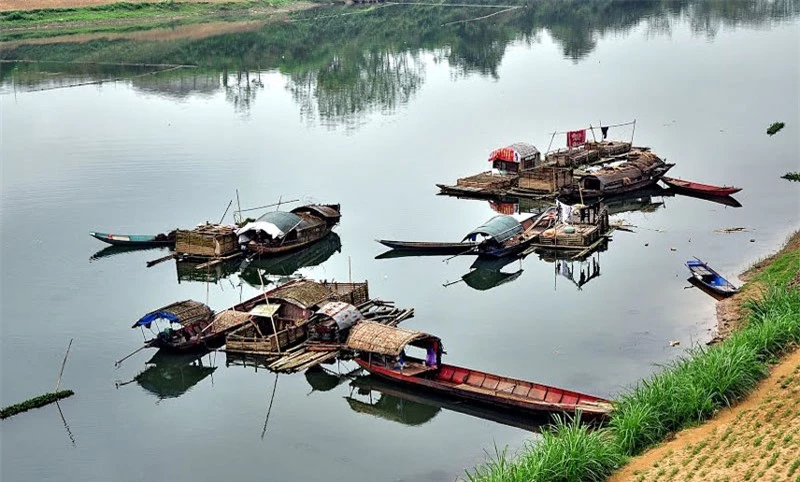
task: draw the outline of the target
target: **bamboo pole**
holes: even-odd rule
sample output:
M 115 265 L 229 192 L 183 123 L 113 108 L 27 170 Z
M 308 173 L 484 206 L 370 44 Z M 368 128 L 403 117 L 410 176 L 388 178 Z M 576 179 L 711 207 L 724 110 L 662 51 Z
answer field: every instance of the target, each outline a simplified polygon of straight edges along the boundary
M 63 360 L 56 387 L 55 392 L 58 392 L 63 374 L 63 373 L 67 359 L 73 340 L 72 337 L 69 342 L 67 350 L 65 354 L 64 360 Z

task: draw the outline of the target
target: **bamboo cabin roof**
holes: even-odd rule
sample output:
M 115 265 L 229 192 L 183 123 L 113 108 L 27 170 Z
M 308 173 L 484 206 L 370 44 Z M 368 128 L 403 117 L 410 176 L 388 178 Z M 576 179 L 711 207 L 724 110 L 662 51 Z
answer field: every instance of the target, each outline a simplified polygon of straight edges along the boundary
M 354 326 L 351 330 L 346 344 L 349 349 L 360 352 L 367 352 L 379 354 L 396 356 L 410 343 L 421 340 L 438 340 L 437 337 L 421 332 L 381 324 L 373 322 L 364 321 Z
M 170 304 L 148 313 L 135 322 L 132 327 L 143 326 L 149 328 L 153 321 L 160 319 L 165 319 L 175 323 L 179 323 L 184 326 L 192 324 L 196 322 L 213 317 L 213 312 L 207 305 L 190 299 Z
M 582 179 L 595 178 L 603 185 L 618 181 L 624 181 L 626 178 L 631 180 L 637 178 L 650 171 L 664 162 L 654 154 L 649 152 L 641 152 L 634 158 L 615 167 L 604 167 L 589 174 L 582 176 Z
M 300 206 L 291 210 L 291 213 L 297 214 L 307 212 L 324 219 L 335 219 L 341 217 L 339 205 L 322 205 L 312 204 L 310 205 Z
M 318 305 L 324 301 L 331 298 L 335 295 L 332 290 L 323 284 L 308 280 L 302 280 L 284 287 L 280 287 L 270 294 L 270 298 L 288 301 L 305 309 Z
M 219 313 L 215 316 L 211 326 L 215 332 L 219 332 L 224 331 L 236 326 L 244 323 L 249 320 L 251 316 L 249 313 L 233 311 L 234 310 L 226 310 Z
M 492 218 L 485 223 L 473 230 L 464 237 L 464 240 L 468 239 L 473 240 L 480 234 L 490 237 L 499 243 L 501 243 L 510 238 L 522 232 L 523 228 L 520 222 L 510 215 L 499 215 Z

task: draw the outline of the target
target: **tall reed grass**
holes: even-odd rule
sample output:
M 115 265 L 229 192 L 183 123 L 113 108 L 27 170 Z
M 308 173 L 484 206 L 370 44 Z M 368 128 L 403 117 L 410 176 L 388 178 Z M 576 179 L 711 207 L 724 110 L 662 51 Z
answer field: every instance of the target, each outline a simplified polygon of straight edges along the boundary
M 518 454 L 509 459 L 505 451 L 498 451 L 485 464 L 467 472 L 466 477 L 470 482 L 545 481 L 603 481 L 628 458 L 661 441 L 670 433 L 706 420 L 721 408 L 732 405 L 752 391 L 758 382 L 768 374 L 768 364 L 800 341 L 800 291 L 787 287 L 782 280 L 766 280 L 769 288 L 760 299 L 747 302 L 748 322 L 745 327 L 720 344 L 710 347 L 696 347 L 658 373 L 639 383 L 618 399 L 607 426 L 593 431 L 581 425 L 578 419 L 566 422 L 558 418 L 553 428 L 544 431 L 540 441 L 526 445 Z

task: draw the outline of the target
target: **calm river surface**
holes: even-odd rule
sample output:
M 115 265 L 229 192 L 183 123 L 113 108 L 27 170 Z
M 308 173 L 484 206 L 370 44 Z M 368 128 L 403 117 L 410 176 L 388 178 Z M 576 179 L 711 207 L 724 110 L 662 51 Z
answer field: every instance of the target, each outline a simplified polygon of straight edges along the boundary
M 434 402 L 352 387 L 350 379 L 308 374 L 283 375 L 227 364 L 225 353 L 207 355 L 199 362 L 168 360 L 144 373 L 154 352 L 142 351 L 115 369 L 114 361 L 140 346 L 142 334 L 129 326 L 142 314 L 176 300 L 196 299 L 220 309 L 259 292 L 254 282 L 234 273 L 213 283 L 181 279 L 172 261 L 147 269 L 144 262 L 168 254 L 157 249 L 106 256 L 87 232 L 152 233 L 219 219 L 238 188 L 244 208 L 289 199 L 342 203 L 339 251 L 334 240 L 299 274 L 320 279 L 369 280 L 371 295 L 417 309 L 405 326 L 441 336 L 451 363 L 611 397 L 714 333 L 715 301 L 686 282 L 685 259 L 700 256 L 731 278 L 777 247 L 800 222 L 800 187 L 779 177 L 800 167 L 800 26 L 798 2 L 694 3 L 547 3 L 464 24 L 440 25 L 485 14 L 467 10 L 396 6 L 354 16 L 302 20 L 209 37 L 161 37 L 34 45 L 0 45 L 1 58 L 58 62 L 0 65 L 0 158 L 2 162 L 0 281 L 0 405 L 5 406 L 53 389 L 69 338 L 74 338 L 62 385 L 77 394 L 61 404 L 66 427 L 54 405 L 2 421 L 2 481 L 173 480 L 261 479 L 286 481 L 450 481 L 500 446 L 514 451 L 535 436 L 530 431 L 463 413 Z M 635 140 L 676 164 L 672 176 L 743 187 L 737 208 L 681 196 L 657 196 L 616 204 L 614 218 L 635 225 L 634 233 L 616 231 L 608 249 L 572 266 L 576 277 L 599 264 L 600 275 L 579 288 L 548 260 L 532 255 L 503 269 L 521 276 L 495 287 L 458 282 L 474 260 L 427 258 L 375 259 L 383 250 L 373 239 L 455 240 L 496 213 L 488 202 L 436 196 L 435 184 L 480 171 L 490 150 L 520 140 L 547 149 L 553 131 L 636 119 Z M 98 66 L 73 61 L 200 65 L 141 77 L 162 68 Z M 785 121 L 785 129 L 771 138 L 764 131 L 774 121 Z M 631 128 L 610 129 L 610 138 L 630 139 Z M 721 235 L 715 230 L 743 226 L 748 232 Z M 125 80 L 65 88 L 76 83 L 118 78 Z M 355 365 L 345 363 L 327 368 L 347 374 Z

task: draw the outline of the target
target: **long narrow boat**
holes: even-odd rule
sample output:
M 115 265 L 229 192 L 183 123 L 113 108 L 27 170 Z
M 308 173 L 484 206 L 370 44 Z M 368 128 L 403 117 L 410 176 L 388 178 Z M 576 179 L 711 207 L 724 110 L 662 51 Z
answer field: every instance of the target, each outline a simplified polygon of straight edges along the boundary
M 118 246 L 141 247 L 175 246 L 175 231 L 165 234 L 163 233 L 155 235 L 118 234 L 113 234 L 98 232 L 89 232 L 90 236 L 112 245 Z
M 534 238 L 534 234 L 530 231 L 535 225 L 533 215 L 521 218 L 510 215 L 497 215 L 468 233 L 461 242 L 418 242 L 383 240 L 375 240 L 386 246 L 402 252 L 416 252 L 420 254 L 445 255 L 471 254 L 488 257 L 500 257 L 521 252 L 530 245 Z M 381 255 L 382 258 L 391 257 Z
M 696 258 L 693 260 L 688 260 L 686 264 L 694 279 L 712 291 L 723 296 L 731 296 L 740 290 L 701 260 Z
M 686 192 L 710 196 L 728 196 L 742 190 L 742 188 L 731 186 L 718 186 L 699 183 L 668 177 L 662 176 L 661 179 L 667 186 L 679 192 Z
M 479 243 L 469 242 L 415 242 L 384 240 L 376 240 L 377 242 L 394 250 L 403 251 L 425 253 L 446 255 L 451 254 L 459 254 L 467 252 L 476 248 Z
M 357 354 L 355 360 L 358 365 L 374 375 L 396 382 L 430 390 L 454 397 L 505 408 L 534 412 L 553 412 L 574 413 L 579 412 L 588 417 L 603 417 L 613 410 L 613 404 L 606 399 L 569 390 L 441 363 L 442 347 L 440 338 L 425 333 L 367 322 L 362 322 L 351 329 L 346 347 Z M 411 346 L 426 352 L 424 359 L 407 356 L 405 350 Z

